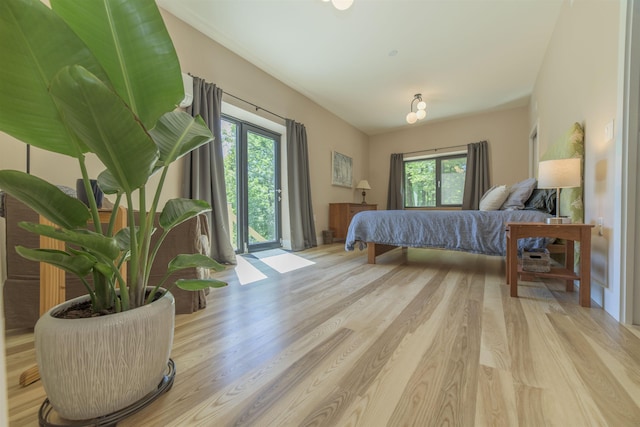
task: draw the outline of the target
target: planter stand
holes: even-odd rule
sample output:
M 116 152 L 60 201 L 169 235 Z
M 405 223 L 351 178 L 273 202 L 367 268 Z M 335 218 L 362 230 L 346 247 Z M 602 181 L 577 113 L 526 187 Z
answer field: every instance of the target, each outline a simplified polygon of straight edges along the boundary
M 87 426 L 104 427 L 115 427 L 118 422 L 136 413 L 146 407 L 171 388 L 175 377 L 175 364 L 172 359 L 169 359 L 168 366 L 168 371 L 163 377 L 156 390 L 131 405 L 113 413 L 87 420 L 73 421 L 65 421 L 65 424 L 59 424 L 51 422 L 50 419 L 55 410 L 50 404 L 48 398 L 44 401 L 40 408 L 38 416 L 39 422 L 39 426 L 44 427 L 83 427 Z

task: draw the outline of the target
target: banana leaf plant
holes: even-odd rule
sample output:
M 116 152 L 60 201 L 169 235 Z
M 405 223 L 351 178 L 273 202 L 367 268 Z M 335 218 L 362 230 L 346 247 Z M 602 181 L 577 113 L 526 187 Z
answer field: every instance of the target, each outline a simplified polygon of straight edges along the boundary
M 149 283 L 150 271 L 158 250 L 168 232 L 181 223 L 212 209 L 205 201 L 176 198 L 167 202 L 159 215 L 160 230 L 155 229 L 154 222 L 169 166 L 185 154 L 212 140 L 213 136 L 201 118 L 195 118 L 175 108 L 184 97 L 180 65 L 173 45 L 154 0 L 51 0 L 51 9 L 38 0 L 1 0 L 0 5 L 0 54 L 3 64 L 0 68 L 0 130 L 34 147 L 76 158 L 87 194 L 92 194 L 85 158 L 86 154 L 94 154 L 105 167 L 98 177 L 98 185 L 103 192 L 116 198 L 109 226 L 102 229 L 95 200 L 90 197 L 89 209 L 79 200 L 68 196 L 54 185 L 36 176 L 13 170 L 0 170 L 0 188 L 26 204 L 55 225 L 51 226 L 22 222 L 20 226 L 36 234 L 65 241 L 65 251 L 57 251 L 16 247 L 18 253 L 28 259 L 52 264 L 81 278 L 89 293 L 94 311 L 125 311 L 148 303 L 169 275 L 181 269 L 197 267 L 219 271 L 223 266 L 201 254 L 180 255 L 168 264 L 166 277 L 159 283 Z M 179 288 L 191 290 L 225 286 L 223 282 L 210 280 L 179 280 L 175 283 Z M 115 214 L 122 203 L 127 209 L 129 227 L 114 234 Z M 161 174 L 155 191 L 146 191 L 149 177 Z M 151 206 L 135 220 L 134 203 L 141 207 Z M 120 266 L 128 261 L 128 277 L 121 277 Z M 152 233 L 161 233 L 156 245 L 152 245 Z M 151 294 L 146 296 L 146 286 L 155 286 Z M 87 225 L 91 222 L 98 225 L 93 231 Z

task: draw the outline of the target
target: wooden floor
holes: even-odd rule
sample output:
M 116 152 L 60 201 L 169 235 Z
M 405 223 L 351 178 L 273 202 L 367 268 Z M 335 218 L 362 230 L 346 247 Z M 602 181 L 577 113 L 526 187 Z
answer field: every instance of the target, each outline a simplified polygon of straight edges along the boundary
M 397 250 L 382 256 L 378 265 L 367 265 L 365 252 L 345 252 L 339 243 L 296 254 L 316 264 L 281 275 L 254 259 L 268 279 L 241 286 L 229 270 L 230 287 L 211 293 L 208 308 L 195 314 L 178 316 L 172 357 L 178 367 L 174 388 L 145 410 L 123 422 L 119 426 L 594 426 L 640 426 L 640 329 L 621 325 L 599 308 L 581 308 L 577 302 L 577 293 L 563 293 L 561 283 L 522 282 L 519 298 L 511 298 L 504 282 L 504 259 L 495 257 L 421 249 Z M 19 373 L 34 362 L 32 335 L 15 330 L 7 335 L 7 352 L 10 422 L 14 426 L 37 425 L 37 411 L 45 396 L 40 382 L 24 388 L 17 387 Z

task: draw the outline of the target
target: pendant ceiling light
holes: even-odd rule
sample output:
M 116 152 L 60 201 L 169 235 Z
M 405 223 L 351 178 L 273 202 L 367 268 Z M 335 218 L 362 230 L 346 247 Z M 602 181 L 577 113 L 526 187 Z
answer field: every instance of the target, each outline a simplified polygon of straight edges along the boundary
M 415 94 L 411 102 L 410 108 L 410 112 L 406 115 L 406 121 L 410 124 L 414 124 L 418 120 L 420 120 L 426 117 L 426 102 L 423 101 L 421 94 Z M 413 110 L 414 101 L 418 101 L 417 108 L 415 112 Z
M 341 10 L 345 10 L 349 9 L 352 5 L 354 1 L 355 0 L 322 0 L 326 2 L 331 1 L 331 2 L 336 9 Z

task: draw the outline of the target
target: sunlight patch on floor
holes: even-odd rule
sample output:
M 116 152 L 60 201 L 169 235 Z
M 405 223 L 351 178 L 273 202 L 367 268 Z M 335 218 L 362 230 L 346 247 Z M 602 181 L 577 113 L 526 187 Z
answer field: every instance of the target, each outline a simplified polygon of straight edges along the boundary
M 315 264 L 315 263 L 293 254 L 284 252 L 283 254 L 258 258 L 263 262 L 273 269 L 282 274 L 288 272 Z
M 241 285 L 245 285 L 259 281 L 269 277 L 263 273 L 261 269 L 267 272 L 268 275 L 274 275 L 268 272 L 272 270 L 278 273 L 282 274 L 316 264 L 304 258 L 285 251 L 280 249 L 266 250 L 268 251 L 255 252 L 245 256 L 238 256 L 235 271 Z M 262 263 L 271 269 L 271 270 L 256 267 L 257 263 Z
M 280 249 L 271 249 L 269 250 L 265 250 L 251 253 L 252 256 L 256 258 L 261 259 L 290 253 Z
M 246 285 L 257 281 L 262 280 L 267 278 L 267 276 L 261 272 L 242 256 L 236 257 L 237 265 L 235 269 L 236 274 L 241 285 Z

